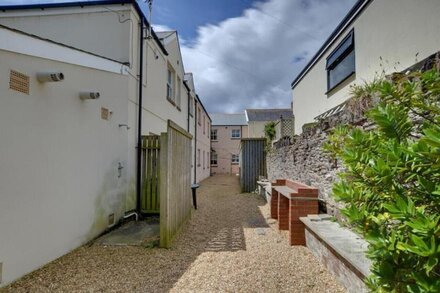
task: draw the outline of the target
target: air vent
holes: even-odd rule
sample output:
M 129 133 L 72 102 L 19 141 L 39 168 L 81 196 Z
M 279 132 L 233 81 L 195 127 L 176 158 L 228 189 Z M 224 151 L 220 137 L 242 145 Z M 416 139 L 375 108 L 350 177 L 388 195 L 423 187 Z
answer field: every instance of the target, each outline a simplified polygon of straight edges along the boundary
M 109 215 L 108 220 L 108 226 L 113 226 L 115 222 L 115 217 L 114 213 L 113 213 Z
M 101 119 L 105 120 L 109 120 L 109 109 L 102 107 L 101 110 Z
M 9 85 L 10 89 L 23 93 L 28 94 L 29 96 L 29 91 L 30 83 L 29 76 L 26 75 L 13 70 L 11 70 L 10 73 L 10 81 Z

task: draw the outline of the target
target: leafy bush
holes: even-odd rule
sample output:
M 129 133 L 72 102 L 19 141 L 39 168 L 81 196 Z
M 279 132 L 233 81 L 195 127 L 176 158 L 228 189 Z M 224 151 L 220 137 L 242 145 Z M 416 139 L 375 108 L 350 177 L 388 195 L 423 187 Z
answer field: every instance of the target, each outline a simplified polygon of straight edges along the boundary
M 413 73 L 394 81 L 385 80 L 375 81 L 374 85 L 363 85 L 375 90 L 374 95 L 378 100 L 377 104 L 367 113 L 367 117 L 376 124 L 376 128 L 368 131 L 352 126 L 341 126 L 334 130 L 325 148 L 342 161 L 346 170 L 340 174 L 340 182 L 334 185 L 333 192 L 336 199 L 344 203 L 345 207 L 342 211 L 354 228 L 365 237 L 369 244 L 368 256 L 372 261 L 371 275 L 367 280 L 367 285 L 375 292 L 440 292 L 440 107 L 440 75 L 434 71 Z M 355 93 L 363 93 L 362 89 L 355 89 Z
M 271 141 L 274 139 L 276 135 L 276 131 L 275 126 L 276 126 L 275 122 L 270 122 L 266 124 L 265 123 L 264 129 L 265 135 L 268 140 Z

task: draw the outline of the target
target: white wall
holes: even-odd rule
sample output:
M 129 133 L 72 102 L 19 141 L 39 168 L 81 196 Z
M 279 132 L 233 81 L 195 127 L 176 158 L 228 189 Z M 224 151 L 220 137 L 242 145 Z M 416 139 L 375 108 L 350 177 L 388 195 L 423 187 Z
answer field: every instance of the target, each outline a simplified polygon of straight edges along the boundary
M 42 10 L 38 9 L 23 11 L 0 11 L 0 24 L 11 27 L 65 44 L 122 62 L 128 62 L 133 63 L 130 57 L 131 45 L 131 35 L 129 32 L 133 26 L 138 26 L 138 23 L 130 20 L 130 6 L 112 5 L 107 6 L 91 7 L 54 8 Z
M 0 50 L 0 236 L 0 260 L 3 264 L 3 285 L 39 267 L 90 240 L 108 227 L 108 215 L 114 213 L 116 221 L 122 216 L 126 208 L 127 178 L 127 129 L 118 127 L 119 123 L 128 123 L 127 103 L 128 81 L 127 76 L 106 71 L 92 69 L 93 63 L 86 67 L 20 54 L 4 50 L 4 43 L 0 43 Z M 30 76 L 30 94 L 28 95 L 9 89 L 9 73 L 11 69 Z M 56 83 L 39 83 L 36 79 L 36 73 L 43 71 L 62 71 L 66 80 Z M 78 93 L 85 91 L 100 91 L 101 96 L 98 100 L 80 101 Z M 29 38 L 22 44 L 35 49 L 43 46 L 40 40 Z M 108 121 L 101 119 L 101 107 L 108 108 L 113 113 Z M 109 62 L 111 67 L 116 63 L 96 58 L 96 63 Z M 63 48 L 47 47 L 46 50 L 67 50 Z M 118 162 L 124 167 L 119 178 Z
M 352 25 L 341 35 L 293 90 L 293 109 L 295 117 L 295 134 L 301 133 L 303 125 L 314 121 L 314 117 L 338 105 L 349 98 L 349 87 L 353 84 L 361 84 L 366 80 L 371 80 L 384 69 L 388 73 L 403 70 L 434 53 L 440 50 L 440 17 L 440 2 L 436 0 L 374 0 Z M 355 37 L 356 75 L 326 95 L 327 87 L 326 58 L 354 26 Z

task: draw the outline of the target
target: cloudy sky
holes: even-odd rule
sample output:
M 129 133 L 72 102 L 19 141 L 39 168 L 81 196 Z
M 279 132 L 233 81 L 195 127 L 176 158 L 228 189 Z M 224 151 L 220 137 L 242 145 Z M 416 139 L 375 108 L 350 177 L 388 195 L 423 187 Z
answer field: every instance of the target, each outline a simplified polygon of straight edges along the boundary
M 209 112 L 238 112 L 247 108 L 290 107 L 291 98 L 290 83 L 301 70 L 353 5 L 356 0 L 153 0 L 153 22 L 157 30 L 166 29 L 177 29 L 181 40 L 185 71 L 194 73 L 196 88 L 198 93 Z M 27 3 L 62 2 L 54 0 L 0 0 L 0 4 L 20 4 Z M 70 0 L 61 0 L 66 3 Z
M 240 0 L 224 0 L 220 1 L 210 0 L 156 0 L 153 15 L 153 23 L 159 24 L 158 29 L 164 26 L 176 29 L 184 40 L 182 48 L 185 70 L 194 73 L 197 91 L 210 112 L 238 112 L 247 108 L 290 107 L 291 98 L 290 83 L 354 4 L 356 0 L 270 0 L 262 1 Z M 176 15 L 172 13 L 172 7 L 176 8 Z

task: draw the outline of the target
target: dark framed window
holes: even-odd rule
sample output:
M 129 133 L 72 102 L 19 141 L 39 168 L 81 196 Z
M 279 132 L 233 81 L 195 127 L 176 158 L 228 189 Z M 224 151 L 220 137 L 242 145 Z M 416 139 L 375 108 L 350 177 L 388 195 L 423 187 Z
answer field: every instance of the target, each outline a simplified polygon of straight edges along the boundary
M 327 69 L 327 91 L 330 91 L 336 87 L 344 81 L 353 74 L 355 73 L 355 52 L 354 33 L 353 29 L 342 41 L 338 46 L 327 58 L 326 71 Z

